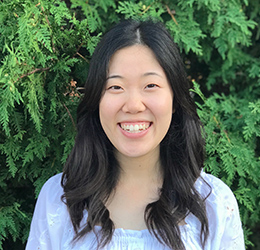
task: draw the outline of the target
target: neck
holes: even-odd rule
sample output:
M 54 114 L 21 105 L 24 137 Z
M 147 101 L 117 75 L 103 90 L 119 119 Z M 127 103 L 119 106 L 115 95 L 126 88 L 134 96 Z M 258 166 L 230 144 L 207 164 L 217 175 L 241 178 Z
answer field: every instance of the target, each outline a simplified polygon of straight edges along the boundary
M 156 149 L 146 155 L 139 157 L 128 157 L 119 153 L 116 155 L 120 165 L 121 170 L 120 177 L 120 181 L 126 183 L 131 183 L 136 182 L 134 183 L 149 182 L 153 182 L 160 183 L 162 180 L 162 176 L 163 176 L 159 158 L 159 149 Z

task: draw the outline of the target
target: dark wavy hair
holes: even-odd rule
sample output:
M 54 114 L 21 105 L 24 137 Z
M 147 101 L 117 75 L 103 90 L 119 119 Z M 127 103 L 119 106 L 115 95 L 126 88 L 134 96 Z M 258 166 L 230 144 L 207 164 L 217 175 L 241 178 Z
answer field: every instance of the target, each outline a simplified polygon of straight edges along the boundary
M 164 175 L 164 179 L 159 199 L 147 205 L 144 216 L 148 230 L 162 243 L 173 249 L 181 250 L 185 249 L 178 224 L 190 213 L 197 217 L 201 224 L 200 240 L 204 247 L 209 233 L 204 197 L 200 196 L 193 185 L 200 175 L 204 160 L 204 141 L 201 131 L 202 126 L 196 111 L 196 107 L 189 93 L 189 85 L 182 60 L 177 46 L 163 24 L 149 20 L 145 21 L 126 20 L 119 23 L 106 33 L 96 48 L 91 61 L 88 75 L 85 85 L 85 93 L 77 111 L 77 128 L 78 132 L 75 140 L 75 144 L 66 162 L 61 182 L 64 190 L 63 200 L 67 206 L 75 232 L 75 241 L 93 230 L 97 237 L 98 247 L 103 247 L 111 241 L 115 227 L 104 204 L 117 185 L 120 167 L 114 153 L 114 147 L 108 139 L 101 126 L 99 115 L 99 105 L 106 81 L 109 62 L 113 54 L 120 49 L 134 45 L 139 44 L 149 47 L 155 55 L 159 63 L 164 70 L 174 94 L 174 104 L 175 112 L 172 117 L 170 127 L 165 137 L 160 144 L 160 160 Z M 88 212 L 87 221 L 83 221 L 84 227 L 80 229 L 80 224 L 83 218 L 83 212 L 86 208 Z M 95 225 L 101 225 L 101 237 L 95 231 Z

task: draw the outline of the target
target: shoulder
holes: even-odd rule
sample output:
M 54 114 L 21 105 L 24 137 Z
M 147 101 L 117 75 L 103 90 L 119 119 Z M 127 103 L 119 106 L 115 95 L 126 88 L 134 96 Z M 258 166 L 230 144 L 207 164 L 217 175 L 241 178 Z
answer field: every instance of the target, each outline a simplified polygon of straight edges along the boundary
M 47 215 L 45 214 L 55 213 L 61 209 L 62 209 L 63 211 L 66 206 L 62 200 L 61 198 L 64 193 L 63 189 L 61 185 L 61 181 L 62 173 L 60 173 L 48 179 L 43 186 L 39 194 L 35 208 L 34 215 L 34 217 L 44 217 Z
M 51 177 L 46 181 L 41 190 L 41 194 L 42 192 L 46 192 L 51 190 L 55 191 L 54 190 L 59 192 L 63 192 L 63 190 L 61 186 L 61 183 L 62 173 L 58 173 L 60 174 L 57 174 Z
M 211 202 L 220 202 L 229 201 L 229 202 L 237 204 L 236 198 L 235 197 L 231 189 L 221 180 L 213 175 L 202 172 L 201 175 L 197 181 L 196 180 L 195 186 L 197 190 L 203 198 L 207 198 L 206 200 L 210 201 Z
M 38 197 L 35 208 L 31 224 L 29 237 L 27 243 L 26 250 L 37 249 L 59 249 L 59 241 L 62 234 L 67 224 L 67 221 L 69 217 L 67 211 L 66 206 L 60 197 L 64 194 L 61 184 L 61 180 L 62 174 L 60 173 L 50 178 L 43 186 Z
M 196 181 L 195 186 L 197 190 L 200 194 L 205 199 L 207 215 L 209 223 L 210 237 L 211 239 L 209 244 L 211 244 L 210 249 L 244 249 L 244 240 L 242 226 L 240 218 L 239 210 L 236 198 L 230 188 L 221 180 L 213 175 L 202 172 L 200 178 Z
M 238 206 L 237 201 L 231 189 L 221 180 L 213 175 L 202 172 L 200 177 L 195 184 L 197 189 L 201 196 L 205 199 L 207 212 L 209 220 L 209 223 L 217 224 L 225 222 L 230 217 L 236 217 L 237 220 L 240 221 L 239 210 Z
M 38 197 L 38 201 L 42 199 L 43 199 L 46 201 L 53 203 L 57 203 L 58 199 L 59 201 L 64 192 L 62 187 L 61 185 L 61 181 L 62 173 L 60 173 L 48 179 L 43 186 Z

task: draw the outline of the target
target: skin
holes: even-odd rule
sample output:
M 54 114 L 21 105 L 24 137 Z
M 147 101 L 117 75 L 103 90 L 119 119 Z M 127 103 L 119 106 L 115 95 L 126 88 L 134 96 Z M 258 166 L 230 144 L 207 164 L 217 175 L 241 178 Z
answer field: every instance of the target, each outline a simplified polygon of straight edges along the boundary
M 107 81 L 104 93 L 100 102 L 100 118 L 101 124 L 107 136 L 114 146 L 116 156 L 120 164 L 121 172 L 118 184 L 115 191 L 106 204 L 116 228 L 120 228 L 136 230 L 141 230 L 146 228 L 144 220 L 144 212 L 146 205 L 159 198 L 159 188 L 162 186 L 163 174 L 159 163 L 160 143 L 168 131 L 172 117 L 173 109 L 173 93 L 163 69 L 158 62 L 154 54 L 148 47 L 141 45 L 135 45 L 117 51 L 112 57 L 109 65 Z M 129 128 L 131 125 L 137 129 L 134 132 Z

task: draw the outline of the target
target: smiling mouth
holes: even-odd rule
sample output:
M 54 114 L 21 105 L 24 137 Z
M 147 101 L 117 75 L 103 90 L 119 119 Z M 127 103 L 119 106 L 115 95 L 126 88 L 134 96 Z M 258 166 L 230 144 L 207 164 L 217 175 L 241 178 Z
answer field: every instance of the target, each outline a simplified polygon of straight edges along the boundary
M 152 124 L 153 123 L 146 122 L 144 123 L 140 123 L 136 124 L 138 123 L 133 124 L 125 123 L 119 123 L 119 125 L 123 130 L 128 132 L 131 133 L 139 133 L 148 129 Z

